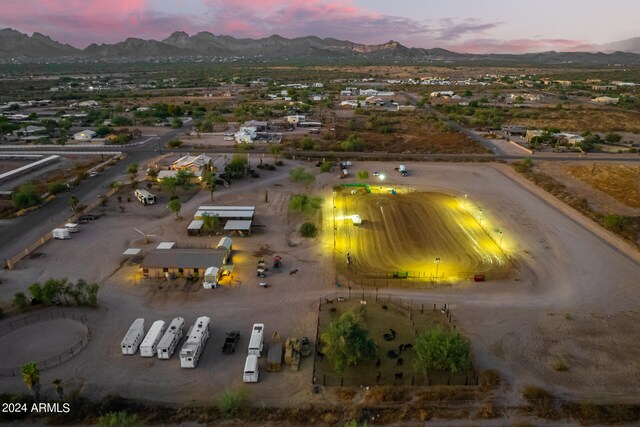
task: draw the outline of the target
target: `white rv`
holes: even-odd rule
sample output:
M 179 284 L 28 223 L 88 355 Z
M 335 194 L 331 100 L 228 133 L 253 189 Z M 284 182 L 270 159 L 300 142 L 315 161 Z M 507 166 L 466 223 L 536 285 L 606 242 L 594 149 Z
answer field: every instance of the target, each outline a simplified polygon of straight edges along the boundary
M 164 332 L 165 322 L 161 320 L 156 320 L 152 325 L 140 346 L 140 353 L 142 357 L 154 357 L 156 354 L 158 344 Z
M 248 355 L 246 359 L 243 376 L 243 382 L 248 383 L 252 382 L 257 383 L 259 378 L 258 357 L 254 355 Z
M 157 348 L 157 354 L 159 359 L 169 359 L 174 352 L 180 339 L 182 338 L 184 326 L 184 318 L 178 317 L 173 319 L 164 335 L 163 335 Z
M 134 193 L 136 197 L 142 204 L 147 205 L 155 204 L 156 202 L 156 196 L 147 191 L 143 189 L 136 189 Z
M 261 357 L 261 353 L 263 348 L 264 328 L 264 324 L 254 324 L 253 327 L 249 345 L 248 350 L 248 355 L 254 355 L 257 357 Z
M 132 355 L 136 353 L 140 344 L 144 337 L 144 318 L 139 318 L 134 321 L 121 343 L 122 354 L 127 355 Z
M 199 317 L 191 329 L 185 342 L 180 352 L 180 363 L 182 368 L 195 368 L 201 355 L 207 340 L 209 337 L 209 329 L 210 317 Z
M 55 239 L 69 239 L 70 237 L 70 233 L 68 229 L 64 228 L 54 228 L 52 232 L 52 237 Z

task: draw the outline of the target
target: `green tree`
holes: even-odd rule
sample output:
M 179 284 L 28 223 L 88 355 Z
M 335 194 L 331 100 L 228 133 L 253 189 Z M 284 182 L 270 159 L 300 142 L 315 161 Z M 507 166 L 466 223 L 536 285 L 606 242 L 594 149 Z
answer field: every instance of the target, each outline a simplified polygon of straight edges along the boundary
M 313 173 L 305 171 L 304 167 L 294 168 L 294 169 L 290 170 L 289 175 L 291 182 L 297 182 L 310 183 L 315 180 L 315 176 Z
M 182 127 L 183 125 L 183 121 L 179 118 L 174 118 L 171 126 L 174 129 L 178 129 Z
M 97 420 L 97 427 L 139 427 L 141 424 L 136 414 L 130 414 L 126 412 L 123 411 L 119 412 L 110 412 L 104 415 L 100 416 Z
M 69 199 L 69 203 L 74 214 L 78 213 L 77 212 L 77 208 L 79 203 L 79 200 L 77 196 L 73 195 L 71 195 Z
M 343 151 L 352 152 L 363 151 L 364 145 L 361 138 L 354 134 L 351 134 L 348 138 L 340 143 L 340 147 Z
M 112 125 L 115 126 L 131 126 L 133 123 L 131 119 L 125 116 L 115 116 L 111 121 Z
M 113 182 L 111 182 L 110 186 L 112 186 L 110 187 L 116 191 L 120 191 L 118 190 L 122 189 L 123 185 L 121 182 L 115 181 Z
M 193 186 L 192 179 L 196 176 L 193 172 L 186 170 L 179 170 L 176 174 L 175 178 L 178 186 L 182 187 L 183 189 L 187 190 Z
M 178 186 L 178 181 L 176 177 L 172 176 L 168 176 L 161 179 L 160 178 L 160 183 L 163 189 L 170 192 L 172 195 L 175 194 L 176 190 Z
M 60 299 L 66 290 L 67 280 L 66 278 L 58 280 L 51 278 L 46 280 L 43 286 L 42 291 L 42 298 L 43 302 L 47 305 L 53 304 L 57 302 L 62 302 Z
M 365 170 L 358 172 L 358 178 L 362 180 L 365 180 L 369 178 L 369 172 Z
M 132 163 L 128 165 L 127 169 L 127 173 L 134 177 L 137 175 L 138 171 L 138 163 Z
M 225 170 L 229 175 L 237 179 L 242 178 L 246 175 L 246 171 L 248 164 L 248 159 L 246 155 L 239 154 L 235 154 L 232 158 L 230 162 L 226 165 Z
M 202 176 L 202 180 L 203 186 L 209 190 L 210 194 L 211 201 L 213 201 L 213 195 L 216 189 L 217 185 L 217 177 L 215 173 L 211 171 L 206 171 Z
M 27 296 L 22 292 L 18 292 L 14 294 L 13 303 L 13 305 L 24 311 L 28 306 L 29 301 L 28 300 Z
M 309 216 L 313 215 L 321 206 L 322 202 L 322 198 L 316 197 L 310 197 L 305 194 L 297 194 L 291 196 L 288 207 L 290 211 L 294 212 L 298 212 L 303 214 Z
M 179 215 L 182 207 L 181 203 L 179 199 L 174 199 L 169 202 L 168 206 L 171 211 L 176 215 L 176 219 L 179 219 L 180 217 Z
M 63 382 L 61 379 L 57 378 L 52 381 L 52 384 L 54 388 L 54 390 L 58 397 L 60 401 L 64 401 L 64 393 Z
M 426 373 L 433 370 L 444 371 L 455 373 L 469 369 L 471 362 L 471 347 L 469 341 L 456 332 L 452 331 L 447 331 L 439 325 L 434 329 L 419 335 L 416 339 L 414 351 L 416 356 L 414 368 L 418 371 Z
M 317 227 L 314 223 L 306 222 L 301 225 L 300 232 L 301 236 L 304 237 L 313 238 L 317 236 L 318 231 Z
M 298 147 L 302 149 L 303 150 L 312 150 L 315 146 L 316 142 L 311 138 L 307 136 L 304 136 L 298 143 Z
M 622 136 L 620 134 L 614 133 L 609 133 L 605 135 L 605 141 L 609 143 L 618 143 L 622 140 Z
M 211 215 L 205 212 L 202 216 L 203 225 L 203 229 L 207 232 L 211 233 L 212 232 L 219 226 L 220 221 L 218 216 L 216 215 Z
M 19 209 L 23 209 L 31 207 L 39 204 L 41 200 L 36 188 L 31 184 L 26 183 L 20 186 L 19 190 L 13 194 L 12 199 L 12 203 L 15 207 Z
M 21 367 L 21 372 L 23 381 L 33 396 L 35 401 L 39 403 L 40 383 L 40 372 L 35 362 L 31 362 L 26 364 Z
M 277 163 L 279 155 L 281 151 L 281 147 L 278 145 L 272 145 L 271 144 L 270 149 L 271 154 L 275 156 L 274 160 L 274 164 Z
M 320 166 L 320 171 L 323 172 L 330 172 L 333 166 L 333 162 L 329 161 L 324 161 Z
M 101 126 L 96 129 L 96 137 L 102 138 L 111 133 L 112 133 L 112 129 L 110 127 L 106 126 Z
M 157 178 L 158 174 L 158 170 L 154 168 L 149 168 L 146 173 L 148 177 L 155 181 Z
M 28 290 L 34 300 L 35 299 L 44 302 L 44 295 L 43 288 L 41 284 L 36 282 L 29 286 Z
M 325 343 L 324 352 L 336 371 L 342 373 L 349 366 L 355 366 L 363 360 L 374 358 L 376 353 L 376 346 L 367 329 L 357 321 L 353 313 L 345 313 L 337 320 L 331 323 L 327 331 L 321 335 L 321 339 Z

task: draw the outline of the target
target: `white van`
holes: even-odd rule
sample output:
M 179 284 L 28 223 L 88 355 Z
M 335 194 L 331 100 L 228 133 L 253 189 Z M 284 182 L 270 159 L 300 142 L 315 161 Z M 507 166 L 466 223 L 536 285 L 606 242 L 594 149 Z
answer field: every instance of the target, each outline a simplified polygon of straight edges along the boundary
M 264 324 L 259 323 L 253 325 L 252 332 L 249 344 L 248 351 L 248 355 L 253 355 L 257 357 L 261 357 L 261 353 L 263 348 Z
M 258 360 L 257 356 L 253 355 L 248 355 L 246 359 L 243 376 L 243 383 L 257 383 L 258 381 L 259 375 Z
M 231 133 L 225 133 L 224 136 L 224 141 L 233 141 L 235 139 L 233 134 Z
M 65 228 L 71 233 L 75 233 L 79 231 L 79 225 L 76 223 L 67 223 L 66 225 L 65 223 Z

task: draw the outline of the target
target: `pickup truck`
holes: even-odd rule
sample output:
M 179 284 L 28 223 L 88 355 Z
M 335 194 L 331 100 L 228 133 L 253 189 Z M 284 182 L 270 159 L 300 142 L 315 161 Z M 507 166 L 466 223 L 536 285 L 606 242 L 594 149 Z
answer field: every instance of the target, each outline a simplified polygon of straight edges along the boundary
M 237 331 L 231 331 L 226 334 L 226 338 L 222 350 L 224 354 L 233 354 L 236 350 L 236 346 L 238 342 L 241 334 Z

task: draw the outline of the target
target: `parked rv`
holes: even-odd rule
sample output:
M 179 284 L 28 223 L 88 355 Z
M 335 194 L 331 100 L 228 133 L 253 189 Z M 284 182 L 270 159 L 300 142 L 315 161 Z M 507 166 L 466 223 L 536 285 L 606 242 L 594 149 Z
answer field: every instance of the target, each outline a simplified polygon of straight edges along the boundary
M 142 204 L 147 205 L 155 204 L 156 202 L 156 196 L 152 194 L 146 190 L 142 189 L 136 189 L 134 193 L 136 197 Z
M 243 378 L 243 382 L 248 383 L 252 382 L 257 383 L 259 378 L 258 357 L 251 354 L 247 356 L 244 369 Z
M 159 359 L 169 359 L 174 352 L 179 342 L 183 335 L 184 323 L 184 318 L 178 317 L 173 319 L 164 335 L 163 336 L 160 341 L 157 348 L 157 354 Z
M 260 357 L 263 349 L 264 329 L 264 324 L 258 323 L 253 325 L 252 332 L 248 349 L 248 354 L 257 356 L 255 357 Z
M 144 318 L 137 318 L 132 324 L 124 338 L 121 343 L 122 354 L 127 355 L 132 355 L 136 353 L 140 344 L 144 337 Z
M 157 352 L 157 347 L 160 340 L 164 332 L 165 322 L 161 320 L 156 320 L 152 325 L 140 346 L 140 353 L 142 357 L 154 357 Z
M 209 330 L 210 318 L 202 316 L 198 318 L 191 329 L 183 346 L 180 352 L 180 363 L 182 368 L 195 368 L 198 362 L 210 333 Z
M 55 239 L 69 239 L 70 237 L 70 233 L 68 229 L 64 228 L 57 228 L 52 230 L 52 237 Z

